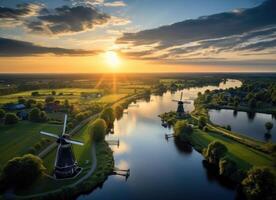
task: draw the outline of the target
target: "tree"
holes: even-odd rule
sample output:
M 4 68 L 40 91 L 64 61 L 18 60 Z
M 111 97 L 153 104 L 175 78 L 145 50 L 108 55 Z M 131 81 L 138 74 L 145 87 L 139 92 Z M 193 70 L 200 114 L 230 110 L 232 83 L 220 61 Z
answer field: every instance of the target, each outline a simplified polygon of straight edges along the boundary
M 34 108 L 30 111 L 29 116 L 29 120 L 33 122 L 44 122 L 48 120 L 47 114 L 43 111 L 41 111 L 41 110 L 37 108 Z
M 252 169 L 248 171 L 247 176 L 242 182 L 242 190 L 244 194 L 248 200 L 260 200 L 258 199 L 267 200 L 274 199 L 275 195 L 276 195 L 275 190 L 276 184 L 275 186 L 274 175 L 268 168 L 252 168 Z
M 35 91 L 31 93 L 31 96 L 39 96 L 39 92 L 37 91 Z
M 228 151 L 226 146 L 223 144 L 217 141 L 214 141 L 210 143 L 209 144 L 207 148 L 208 149 L 205 149 L 204 153 L 203 153 L 205 157 L 208 162 L 213 164 L 218 165 L 221 158 L 225 156 L 227 152 Z
M 4 119 L 6 113 L 5 112 L 3 109 L 0 109 L 0 120 Z
M 123 115 L 123 110 L 124 110 L 122 106 L 119 105 L 115 107 L 115 111 L 114 109 L 116 119 L 120 119 Z
M 17 116 L 15 115 L 17 114 L 11 113 L 7 113 L 5 117 L 5 124 L 16 124 L 18 121 L 19 120 Z
M 270 133 L 270 132 L 273 127 L 273 123 L 269 122 L 266 122 L 265 124 L 265 128 L 266 128 L 268 133 Z
M 191 134 L 193 132 L 193 128 L 186 122 L 188 121 L 182 120 L 179 121 L 178 120 L 174 126 L 174 135 L 177 137 L 181 136 L 183 134 Z
M 51 103 L 55 101 L 53 100 L 56 99 L 52 96 L 49 96 L 45 98 L 45 102 L 47 103 Z
M 40 102 L 39 101 L 36 105 L 37 108 L 41 110 L 43 109 L 43 104 Z
M 100 117 L 101 119 L 105 120 L 107 127 L 110 128 L 113 126 L 113 123 L 115 119 L 115 115 L 113 109 L 110 107 L 105 109 L 101 112 Z
M 9 187 L 13 187 L 20 188 L 29 186 L 32 183 L 40 176 L 42 175 L 42 173 L 45 169 L 45 168 L 42 161 L 39 157 L 29 154 L 28 154 L 21 157 L 16 157 L 12 159 L 4 166 L 1 179 L 1 182 L 4 183 L 7 188 Z
M 18 103 L 21 104 L 25 104 L 26 103 L 26 99 L 23 97 L 18 97 Z
M 56 91 L 52 91 L 51 93 L 54 97 L 56 95 Z
M 223 176 L 228 177 L 232 176 L 237 170 L 237 167 L 235 162 L 229 158 L 227 157 L 223 157 L 225 158 L 220 159 L 219 164 L 219 174 Z
M 198 125 L 200 129 L 204 129 L 203 128 L 206 124 L 206 119 L 202 116 L 200 116 L 198 121 Z
M 40 122 L 40 112 L 41 112 L 38 108 L 34 108 L 30 111 L 29 116 L 29 120 L 33 122 Z
M 256 108 L 257 103 L 255 98 L 251 98 L 248 102 L 249 107 L 253 109 Z
M 98 119 L 96 120 L 91 124 L 90 129 L 90 135 L 91 139 L 97 142 L 99 142 L 103 141 L 107 132 L 107 126 L 105 120 L 101 119 Z

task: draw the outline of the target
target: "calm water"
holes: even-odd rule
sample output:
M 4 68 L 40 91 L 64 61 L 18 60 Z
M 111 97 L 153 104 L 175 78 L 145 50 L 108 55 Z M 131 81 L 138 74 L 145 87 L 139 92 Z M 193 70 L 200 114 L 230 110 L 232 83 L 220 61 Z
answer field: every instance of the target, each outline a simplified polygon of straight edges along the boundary
M 271 122 L 275 125 L 271 131 L 272 138 L 270 139 L 274 142 L 276 142 L 276 119 L 271 114 L 255 113 L 240 112 L 235 112 L 232 110 L 220 109 L 222 110 L 210 110 L 209 113 L 210 119 L 213 123 L 224 126 L 229 125 L 230 125 L 233 131 L 241 133 L 259 140 L 265 141 L 266 140 L 264 136 L 265 133 L 267 132 L 265 128 L 265 123 L 267 122 Z
M 141 101 L 137 102 L 138 107 L 132 106 L 128 107 L 128 114 L 125 114 L 121 120 L 115 122 L 115 134 L 110 136 L 109 139 L 115 139 L 120 138 L 120 148 L 114 147 L 115 166 L 124 169 L 130 168 L 130 176 L 127 180 L 123 177 L 119 176 L 110 176 L 101 189 L 100 187 L 87 195 L 83 195 L 78 198 L 82 200 L 93 199 L 105 200 L 108 199 L 116 200 L 129 199 L 184 199 L 188 200 L 203 199 L 218 199 L 231 200 L 235 198 L 235 190 L 222 184 L 217 178 L 204 167 L 203 162 L 203 157 L 190 146 L 182 143 L 177 143 L 172 139 L 168 141 L 165 140 L 164 134 L 172 131 L 164 128 L 160 125 L 160 120 L 156 115 L 176 108 L 176 103 L 171 101 L 173 99 L 178 99 L 180 95 L 180 91 L 173 94 L 168 92 L 161 96 L 151 96 L 150 102 Z M 183 90 L 186 99 L 195 99 L 198 92 L 203 92 L 207 89 L 216 89 L 219 87 L 204 87 L 202 88 L 192 88 L 188 90 Z M 235 81 L 229 81 L 225 84 L 220 84 L 221 88 L 234 86 L 238 86 L 242 83 Z M 193 110 L 193 104 L 185 105 L 185 109 L 189 111 Z

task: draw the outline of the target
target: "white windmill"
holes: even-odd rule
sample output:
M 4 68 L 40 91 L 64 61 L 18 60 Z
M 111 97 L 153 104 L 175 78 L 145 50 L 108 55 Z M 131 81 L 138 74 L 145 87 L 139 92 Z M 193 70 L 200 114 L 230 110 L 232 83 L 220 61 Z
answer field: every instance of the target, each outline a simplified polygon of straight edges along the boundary
M 66 129 L 67 118 L 67 114 L 65 114 L 64 122 L 63 131 L 61 136 L 54 134 L 42 131 L 40 133 L 47 136 L 53 137 L 57 139 L 58 147 L 56 155 L 54 170 L 54 174 L 56 178 L 64 178 L 71 177 L 78 173 L 80 171 L 80 167 L 78 167 L 74 154 L 72 150 L 71 144 L 81 145 L 85 145 L 81 142 L 71 140 L 69 135 L 65 133 Z

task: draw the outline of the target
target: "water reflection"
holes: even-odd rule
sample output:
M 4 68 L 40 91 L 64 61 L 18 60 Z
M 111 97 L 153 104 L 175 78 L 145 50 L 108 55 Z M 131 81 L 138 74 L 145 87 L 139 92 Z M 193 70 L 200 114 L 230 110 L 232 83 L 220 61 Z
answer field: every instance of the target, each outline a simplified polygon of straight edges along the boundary
M 206 169 L 201 165 L 203 157 L 188 144 L 171 138 L 168 143 L 164 138 L 164 134 L 172 132 L 167 128 L 162 127 L 160 119 L 158 115 L 165 112 L 176 109 L 177 105 L 171 100 L 178 97 L 182 91 L 185 95 L 185 99 L 195 99 L 198 93 L 207 90 L 218 89 L 218 87 L 212 86 L 207 87 L 186 89 L 174 93 L 166 92 L 161 96 L 155 95 L 151 95 L 149 100 L 136 102 L 138 106 L 130 106 L 128 109 L 128 114 L 123 116 L 120 120 L 115 122 L 114 127 L 114 135 L 108 136 L 114 138 L 119 138 L 122 144 L 118 149 L 114 148 L 114 158 L 116 167 L 126 169 L 131 168 L 131 175 L 127 181 L 122 177 L 114 176 L 110 176 L 101 190 L 97 189 L 89 195 L 83 195 L 78 198 L 86 200 L 92 199 L 96 200 L 109 199 L 119 200 L 124 199 L 170 199 L 181 200 L 185 197 L 186 200 L 202 199 L 216 199 L 233 200 L 236 192 L 231 188 L 225 187 L 215 179 L 211 182 L 206 179 L 207 174 Z M 185 105 L 185 110 L 192 111 L 194 108 L 193 103 Z M 225 86 L 230 83 L 226 82 Z
M 219 125 L 224 126 L 230 125 L 232 130 L 232 131 L 240 133 L 259 140 L 264 141 L 269 141 L 276 142 L 276 137 L 273 137 L 273 134 L 276 130 L 276 120 L 274 116 L 270 114 L 258 113 L 250 112 L 236 111 L 224 109 L 220 109 L 222 110 L 209 110 L 209 112 L 210 120 L 214 123 Z M 272 134 L 268 135 L 266 134 L 267 130 L 266 131 L 265 124 L 266 122 L 270 122 L 274 124 L 273 128 L 271 131 Z
M 176 148 L 180 154 L 188 155 L 192 153 L 193 149 L 191 145 L 188 142 L 184 141 L 179 140 L 181 139 L 175 138 L 174 137 L 174 141 L 173 139 Z

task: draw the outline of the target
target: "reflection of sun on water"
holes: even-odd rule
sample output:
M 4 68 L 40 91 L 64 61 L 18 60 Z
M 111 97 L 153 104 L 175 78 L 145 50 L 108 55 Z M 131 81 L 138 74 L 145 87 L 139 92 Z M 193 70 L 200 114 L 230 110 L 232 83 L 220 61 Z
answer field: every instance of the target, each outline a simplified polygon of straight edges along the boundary
M 112 51 L 107 51 L 105 54 L 105 58 L 106 62 L 110 68 L 111 67 L 113 69 L 119 68 L 117 67 L 119 66 L 121 62 L 119 57 L 118 56 L 116 52 Z

